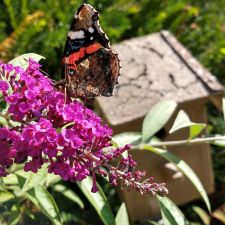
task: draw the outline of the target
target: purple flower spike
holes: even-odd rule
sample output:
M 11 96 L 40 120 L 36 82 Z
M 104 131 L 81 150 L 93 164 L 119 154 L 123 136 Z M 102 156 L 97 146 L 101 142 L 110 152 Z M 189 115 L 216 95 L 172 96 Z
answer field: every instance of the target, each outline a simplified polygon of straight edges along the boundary
M 0 128 L 0 176 L 6 176 L 8 173 L 7 169 L 14 163 L 20 163 L 25 161 L 24 170 L 36 173 L 44 164 L 48 164 L 48 172 L 61 176 L 63 180 L 75 182 L 80 181 L 92 175 L 93 183 L 92 192 L 97 192 L 96 174 L 103 176 L 108 176 L 111 184 L 115 186 L 122 182 L 122 187 L 128 189 L 132 188 L 143 194 L 149 194 L 153 195 L 157 194 L 164 195 L 168 192 L 164 184 L 153 183 L 151 178 L 141 181 L 145 175 L 145 171 L 134 171 L 136 163 L 130 155 L 126 158 L 119 159 L 122 153 L 130 149 L 130 145 L 118 148 L 114 148 L 111 143 L 112 135 L 112 130 L 106 125 L 102 124 L 102 120 L 89 109 L 79 102 L 68 98 L 65 100 L 64 94 L 55 89 L 50 79 L 46 77 L 39 71 L 40 65 L 35 61 L 30 58 L 28 67 L 25 72 L 22 68 L 7 64 L 0 64 L 0 71 L 3 71 L 4 79 L 0 80 L 0 91 L 2 91 L 4 100 L 9 104 L 7 115 L 11 120 L 19 121 L 20 126 L 7 128 Z M 117 165 L 112 167 L 111 163 L 113 160 L 117 160 Z M 12 92 L 7 92 L 10 85 L 12 88 Z M 9 84 L 4 80 L 9 80 Z

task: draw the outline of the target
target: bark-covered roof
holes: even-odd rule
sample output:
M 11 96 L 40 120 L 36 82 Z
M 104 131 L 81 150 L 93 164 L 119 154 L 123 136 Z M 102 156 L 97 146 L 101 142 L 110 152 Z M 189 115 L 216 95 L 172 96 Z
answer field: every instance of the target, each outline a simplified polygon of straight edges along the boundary
M 112 47 L 118 53 L 121 60 L 121 75 L 119 79 L 119 83 L 114 90 L 114 96 L 108 98 L 104 97 L 97 98 L 97 104 L 104 113 L 106 118 L 111 125 L 117 125 L 143 117 L 148 111 L 151 106 L 160 100 L 165 99 L 169 99 L 174 100 L 180 103 L 197 99 L 207 97 L 216 92 L 223 92 L 223 87 L 211 73 L 207 70 L 192 56 L 188 50 L 177 41 L 175 37 L 171 35 L 168 31 L 161 31 L 161 32 L 124 41 Z

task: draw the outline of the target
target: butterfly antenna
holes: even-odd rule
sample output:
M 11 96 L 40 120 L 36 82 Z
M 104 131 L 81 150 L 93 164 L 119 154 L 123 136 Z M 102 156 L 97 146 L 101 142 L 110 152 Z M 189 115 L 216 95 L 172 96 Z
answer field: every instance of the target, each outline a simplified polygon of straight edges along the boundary
M 48 73 L 41 69 L 39 69 L 39 70 L 50 78 L 52 77 L 48 74 Z
M 66 104 L 67 94 L 67 90 L 65 86 L 64 88 L 64 105 Z
M 51 77 L 48 73 L 43 70 L 39 68 L 40 71 L 46 75 L 51 78 Z M 27 59 L 23 58 L 26 62 L 29 62 Z
M 68 83 L 68 75 L 67 77 L 68 71 L 68 66 L 66 62 L 64 65 L 64 69 L 65 79 Z

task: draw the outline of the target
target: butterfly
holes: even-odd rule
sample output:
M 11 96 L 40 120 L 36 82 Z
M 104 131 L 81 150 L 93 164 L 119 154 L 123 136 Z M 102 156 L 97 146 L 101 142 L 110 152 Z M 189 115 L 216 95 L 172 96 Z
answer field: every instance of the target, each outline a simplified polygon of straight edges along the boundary
M 102 29 L 99 23 L 99 14 L 90 4 L 82 4 L 78 9 L 74 16 L 70 29 L 67 35 L 67 39 L 65 45 L 63 57 L 63 65 L 62 76 L 64 78 L 64 85 L 69 97 L 85 99 L 90 100 L 97 96 L 111 96 L 115 85 L 118 83 L 118 79 L 120 72 L 120 62 L 117 54 L 110 49 L 110 43 L 108 38 Z

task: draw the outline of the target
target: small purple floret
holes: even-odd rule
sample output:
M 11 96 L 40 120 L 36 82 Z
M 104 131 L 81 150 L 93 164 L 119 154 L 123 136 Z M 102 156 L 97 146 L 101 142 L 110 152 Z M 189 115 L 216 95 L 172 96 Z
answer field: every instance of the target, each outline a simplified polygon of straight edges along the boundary
M 2 80 L 0 80 L 0 91 L 3 91 L 4 92 L 8 90 L 9 89 L 9 85 L 6 81 Z

